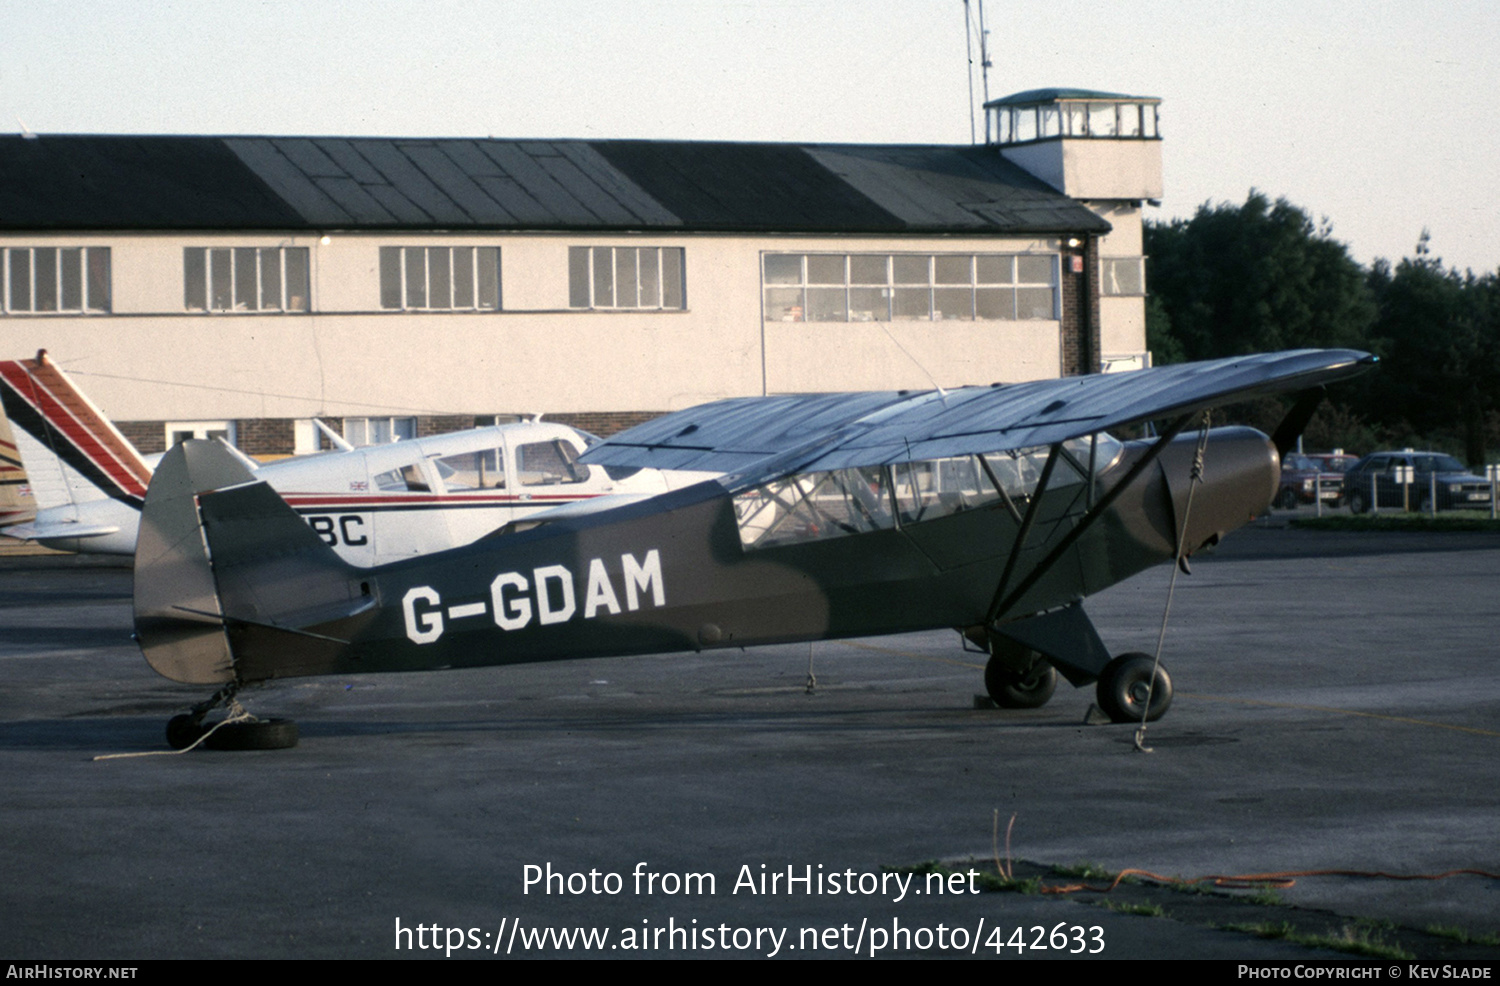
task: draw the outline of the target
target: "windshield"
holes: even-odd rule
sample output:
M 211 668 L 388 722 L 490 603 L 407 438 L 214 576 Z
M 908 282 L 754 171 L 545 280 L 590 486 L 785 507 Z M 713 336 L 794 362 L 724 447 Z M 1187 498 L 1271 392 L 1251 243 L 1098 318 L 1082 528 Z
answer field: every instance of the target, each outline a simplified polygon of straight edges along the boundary
M 1416 469 L 1420 472 L 1457 473 L 1467 472 L 1467 468 L 1454 457 L 1445 455 L 1425 455 L 1416 457 Z

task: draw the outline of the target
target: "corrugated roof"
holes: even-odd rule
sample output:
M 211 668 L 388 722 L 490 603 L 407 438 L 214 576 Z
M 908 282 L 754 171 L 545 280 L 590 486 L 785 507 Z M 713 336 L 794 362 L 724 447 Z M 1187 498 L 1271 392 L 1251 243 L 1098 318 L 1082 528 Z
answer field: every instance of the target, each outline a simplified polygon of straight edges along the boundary
M 515 230 L 547 229 L 814 232 L 943 232 L 1024 234 L 1108 231 L 1108 223 L 988 149 L 963 146 L 833 145 L 650 141 L 43 135 L 38 137 L 0 136 L 0 229 L 458 229 Z

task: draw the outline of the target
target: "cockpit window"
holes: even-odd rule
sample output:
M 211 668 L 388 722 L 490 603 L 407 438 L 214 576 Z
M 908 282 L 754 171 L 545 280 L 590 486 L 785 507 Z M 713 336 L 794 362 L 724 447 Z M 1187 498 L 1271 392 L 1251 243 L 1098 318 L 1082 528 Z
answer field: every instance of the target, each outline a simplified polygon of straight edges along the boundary
M 1015 502 L 1033 497 L 1050 451 L 1047 446 L 1006 452 L 899 463 L 889 467 L 856 468 L 798 474 L 739 490 L 733 498 L 743 547 L 760 548 L 796 542 L 832 538 L 924 522 L 1000 503 L 1000 488 Z M 1097 473 L 1114 464 L 1124 445 L 1106 434 L 1067 441 L 1049 482 L 1049 490 L 1080 484 L 1091 467 Z
M 837 470 L 793 475 L 742 491 L 734 500 L 742 544 L 747 547 L 763 547 L 800 541 L 824 539 L 894 527 L 891 497 L 885 468 Z
M 999 494 L 975 456 L 958 457 L 897 464 L 892 467 L 900 519 L 903 524 L 923 522 L 985 505 L 999 500 Z
M 503 448 L 498 447 L 479 451 L 448 456 L 436 460 L 436 465 L 448 492 L 480 491 L 498 489 L 504 489 L 506 485 Z
M 584 483 L 590 478 L 590 467 L 577 462 L 578 453 L 571 444 L 559 438 L 549 442 L 523 444 L 517 451 L 517 468 L 522 486 Z
M 381 492 L 399 493 L 406 492 L 430 492 L 430 487 L 418 463 L 412 463 L 377 475 L 373 479 L 376 489 Z

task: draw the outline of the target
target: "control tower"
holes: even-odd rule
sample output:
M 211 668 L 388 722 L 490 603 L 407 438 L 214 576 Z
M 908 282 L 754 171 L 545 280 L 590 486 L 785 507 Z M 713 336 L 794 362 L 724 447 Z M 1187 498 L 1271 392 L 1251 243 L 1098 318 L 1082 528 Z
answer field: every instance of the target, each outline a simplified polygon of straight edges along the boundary
M 1111 223 L 1114 230 L 1098 242 L 1098 264 L 1102 371 L 1148 367 L 1150 358 L 1145 346 L 1145 286 L 1141 212 L 1144 204 L 1158 205 L 1162 194 L 1162 164 L 1158 98 L 1080 89 L 1048 88 L 1017 93 L 986 103 L 990 132 L 1001 156 L 1086 206 Z

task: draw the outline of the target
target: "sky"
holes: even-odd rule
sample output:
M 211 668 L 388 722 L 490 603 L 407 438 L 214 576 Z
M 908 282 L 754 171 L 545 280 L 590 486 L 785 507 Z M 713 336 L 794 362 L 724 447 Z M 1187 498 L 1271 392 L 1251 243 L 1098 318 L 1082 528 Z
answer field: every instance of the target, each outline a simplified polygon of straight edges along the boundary
M 969 143 L 971 136 L 966 18 L 963 0 L 296 0 L 0 1 L 0 132 L 458 136 L 528 138 L 648 138 L 818 142 Z M 1500 210 L 1488 200 L 1500 175 L 1500 128 L 1482 121 L 1500 109 L 1500 5 L 1491 0 L 1333 0 L 1054 2 L 989 0 L 984 7 L 991 59 L 990 97 L 1053 85 L 1161 97 L 1165 198 L 1147 218 L 1188 217 L 1205 202 L 1241 204 L 1251 189 L 1292 201 L 1330 229 L 1360 263 L 1411 256 L 1423 228 L 1430 230 L 1432 252 L 1450 266 L 1484 272 L 1500 269 Z

